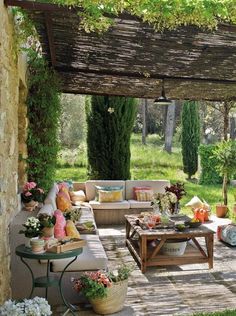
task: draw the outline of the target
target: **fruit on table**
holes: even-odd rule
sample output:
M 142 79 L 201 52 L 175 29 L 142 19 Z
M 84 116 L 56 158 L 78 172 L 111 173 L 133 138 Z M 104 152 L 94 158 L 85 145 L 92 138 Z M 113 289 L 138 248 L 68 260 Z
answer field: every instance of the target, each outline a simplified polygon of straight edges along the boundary
M 196 218 L 192 218 L 190 222 L 194 222 L 192 223 L 196 222 L 200 222 L 200 220 Z
M 208 221 L 209 219 L 209 211 L 202 208 L 196 208 L 194 211 L 194 218 L 197 219 L 203 223 L 204 221 Z

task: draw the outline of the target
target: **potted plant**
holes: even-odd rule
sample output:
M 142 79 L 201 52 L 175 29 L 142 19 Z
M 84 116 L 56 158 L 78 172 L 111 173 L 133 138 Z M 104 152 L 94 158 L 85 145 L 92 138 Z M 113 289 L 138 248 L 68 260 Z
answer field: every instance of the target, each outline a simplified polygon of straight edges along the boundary
M 176 197 L 175 193 L 171 192 L 167 191 L 169 192 L 162 193 L 158 193 L 154 194 L 151 201 L 151 205 L 153 206 L 155 212 L 157 209 L 160 213 L 162 217 L 162 221 L 163 219 L 163 217 L 167 217 L 171 215 L 171 208 L 173 204 L 177 203 L 177 195 Z
M 115 313 L 122 310 L 126 298 L 128 283 L 128 278 L 132 270 L 132 268 L 128 266 L 122 266 L 118 268 L 117 272 L 109 272 L 107 273 L 99 271 L 95 272 L 87 272 L 80 276 L 80 278 L 74 280 L 74 289 L 79 292 L 83 293 L 89 300 L 93 308 L 96 313 L 105 315 Z
M 48 214 L 44 213 L 40 213 L 38 217 L 41 227 L 41 235 L 44 237 L 48 238 L 53 237 L 54 233 L 54 227 L 56 222 L 56 218 L 53 214 L 52 216 Z
M 28 237 L 28 241 L 26 243 L 26 247 L 30 247 L 30 239 L 34 237 L 38 237 L 40 235 L 41 231 L 41 225 L 39 219 L 35 217 L 28 217 L 26 221 L 23 225 L 25 228 L 25 230 L 20 230 L 19 232 L 20 234 L 24 234 L 27 239 Z
M 216 160 L 216 168 L 220 174 L 223 178 L 222 192 L 223 198 L 223 205 L 222 203 L 216 206 L 216 215 L 219 217 L 225 217 L 226 214 L 228 210 L 228 205 L 227 207 L 228 202 L 227 189 L 227 184 L 230 178 L 235 171 L 236 165 L 236 142 L 231 140 L 229 141 L 225 141 L 218 143 L 218 144 L 213 152 L 214 157 Z
M 43 202 L 44 197 L 44 193 L 43 189 L 39 188 L 35 182 L 27 182 L 23 187 L 23 191 L 21 194 L 21 199 L 24 204 L 26 210 L 28 211 L 32 211 L 37 207 L 39 202 Z
M 6 316 L 11 315 L 33 316 L 39 316 L 37 315 L 46 316 L 52 315 L 52 313 L 51 308 L 46 299 L 39 297 L 35 297 L 32 299 L 26 299 L 19 301 L 9 300 L 5 302 L 1 307 L 0 305 L 0 315 Z

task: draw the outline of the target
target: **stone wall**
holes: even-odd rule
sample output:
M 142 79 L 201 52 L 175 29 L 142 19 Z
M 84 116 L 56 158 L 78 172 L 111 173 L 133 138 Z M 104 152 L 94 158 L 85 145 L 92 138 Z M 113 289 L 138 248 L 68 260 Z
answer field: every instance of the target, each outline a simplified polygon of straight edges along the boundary
M 19 103 L 21 103 L 21 109 L 22 109 L 26 93 L 25 76 L 25 66 L 21 59 L 17 59 L 16 49 L 14 41 L 14 33 L 13 20 L 9 10 L 4 5 L 3 0 L 0 0 L 0 145 L 0 234 L 0 304 L 11 296 L 10 279 L 10 258 L 9 235 L 9 225 L 13 218 L 18 213 L 20 208 L 19 203 L 18 184 L 18 158 L 19 154 L 18 137 L 18 117 L 22 117 L 19 113 Z M 21 135 L 25 133 L 21 131 Z

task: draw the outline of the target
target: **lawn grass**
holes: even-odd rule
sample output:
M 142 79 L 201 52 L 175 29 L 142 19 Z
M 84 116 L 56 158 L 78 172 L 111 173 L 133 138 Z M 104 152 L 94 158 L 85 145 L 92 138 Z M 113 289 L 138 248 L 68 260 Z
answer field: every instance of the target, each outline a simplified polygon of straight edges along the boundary
M 183 206 L 195 195 L 205 200 L 210 204 L 213 214 L 215 209 L 215 205 L 221 201 L 222 201 L 222 194 L 221 185 L 201 185 L 197 184 L 197 179 L 190 181 L 186 180 L 186 175 L 183 171 L 181 151 L 178 147 L 173 147 L 173 152 L 169 154 L 163 150 L 163 144 L 159 137 L 155 135 L 148 136 L 147 141 L 147 145 L 142 145 L 141 140 L 141 135 L 133 133 L 131 141 L 131 179 L 168 179 L 173 183 L 179 181 L 184 182 L 187 194 L 181 201 L 181 209 L 188 214 L 189 210 Z M 68 151 L 60 156 L 63 157 L 69 157 L 68 160 L 60 158 L 56 174 L 56 180 L 66 179 L 70 179 L 83 182 L 87 180 L 86 157 L 86 149 L 84 145 L 84 151 L 80 150 L 79 154 L 74 161 L 74 165 L 70 167 L 70 152 Z M 232 210 L 234 199 L 233 194 L 236 190 L 235 188 L 229 187 L 228 202 L 229 209 Z M 232 211 L 229 217 L 233 217 Z M 71 155 L 75 155 L 74 150 Z M 200 175 L 196 174 L 196 178 Z
M 222 312 L 206 313 L 195 314 L 192 316 L 236 316 L 236 310 L 227 310 Z

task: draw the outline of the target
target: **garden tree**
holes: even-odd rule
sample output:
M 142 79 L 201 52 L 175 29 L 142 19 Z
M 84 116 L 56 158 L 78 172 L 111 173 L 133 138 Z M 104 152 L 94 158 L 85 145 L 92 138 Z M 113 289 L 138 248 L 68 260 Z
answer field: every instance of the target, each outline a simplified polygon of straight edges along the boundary
M 199 117 L 198 104 L 192 101 L 184 102 L 182 112 L 182 150 L 183 168 L 184 172 L 188 175 L 189 180 L 193 174 L 194 175 L 198 169 L 198 147 L 200 143 L 200 132 Z
M 235 173 L 236 167 L 236 142 L 231 140 L 227 141 L 225 141 L 218 143 L 216 148 L 215 148 L 213 152 L 213 156 L 216 162 L 216 167 L 220 174 L 223 178 L 222 194 L 223 194 L 224 205 L 227 205 L 228 201 L 227 194 L 227 185 L 228 181 L 233 174 Z
M 142 128 L 142 144 L 145 145 L 146 145 L 147 128 L 147 99 L 143 99 L 141 100 L 142 108 L 142 123 L 143 121 Z
M 175 102 L 174 100 L 172 103 L 173 104 L 167 105 L 166 117 L 165 132 L 165 141 L 164 150 L 171 154 L 172 151 L 172 145 L 173 135 L 175 123 L 175 111 L 176 107 Z
M 27 115 L 29 120 L 27 141 L 28 155 L 27 161 L 28 165 L 28 180 L 37 182 L 38 186 L 46 190 L 49 189 L 53 182 L 55 176 L 57 155 L 59 149 L 58 134 L 59 117 L 61 112 L 60 98 L 59 93 L 59 84 L 56 75 L 48 66 L 43 57 L 32 51 L 29 55 L 29 66 L 28 89 L 27 103 L 28 111 Z
M 85 136 L 86 125 L 85 110 L 85 97 L 80 95 L 62 94 L 61 98 L 62 112 L 60 117 L 59 136 L 61 146 L 72 149 L 78 148 L 84 140 Z
M 217 110 L 222 114 L 223 120 L 223 138 L 226 142 L 228 140 L 229 126 L 229 116 L 230 112 L 234 107 L 235 109 L 236 103 L 232 101 L 226 101 L 224 102 L 216 102 L 212 103 L 212 107 Z
M 91 179 L 121 179 L 125 180 L 130 178 L 130 139 L 137 111 L 136 100 L 131 98 L 100 96 L 92 96 L 91 103 L 86 103 L 87 133 L 87 144 L 88 166 L 88 174 Z

